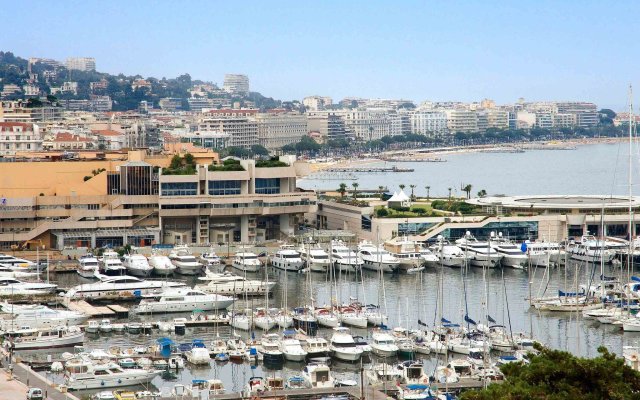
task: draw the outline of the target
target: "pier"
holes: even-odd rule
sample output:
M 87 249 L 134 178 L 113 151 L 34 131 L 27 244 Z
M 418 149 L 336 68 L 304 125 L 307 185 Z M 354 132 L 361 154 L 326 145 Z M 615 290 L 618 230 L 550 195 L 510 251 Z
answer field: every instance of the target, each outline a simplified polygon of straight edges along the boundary
M 119 305 L 94 306 L 83 300 L 76 301 L 65 301 L 64 305 L 70 310 L 81 312 L 87 314 L 90 318 L 111 317 L 126 318 L 129 313 L 129 309 Z
M 323 171 L 328 172 L 351 172 L 374 173 L 379 173 L 394 172 L 398 173 L 403 172 L 414 172 L 414 168 L 403 168 L 395 166 L 390 167 L 350 167 L 342 168 L 340 167 L 330 168 Z

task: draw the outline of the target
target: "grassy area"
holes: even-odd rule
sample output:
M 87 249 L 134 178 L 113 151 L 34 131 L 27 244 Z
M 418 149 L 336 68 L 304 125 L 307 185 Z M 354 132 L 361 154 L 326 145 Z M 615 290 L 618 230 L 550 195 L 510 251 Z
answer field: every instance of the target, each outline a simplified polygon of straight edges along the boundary
M 214 165 L 214 164 L 209 165 L 208 168 L 209 171 L 243 171 L 245 170 L 240 163 L 240 161 L 233 159 L 228 159 L 223 162 L 223 164 Z
M 444 214 L 440 212 L 431 208 L 430 204 L 416 204 L 409 208 L 396 209 L 388 208 L 384 206 L 379 206 L 375 208 L 374 215 L 380 218 L 407 218 L 426 217 L 441 216 Z

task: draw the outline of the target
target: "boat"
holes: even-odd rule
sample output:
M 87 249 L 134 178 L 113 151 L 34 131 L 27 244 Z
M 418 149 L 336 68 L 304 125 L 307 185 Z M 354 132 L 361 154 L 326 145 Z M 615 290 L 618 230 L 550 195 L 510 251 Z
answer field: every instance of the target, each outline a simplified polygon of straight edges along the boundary
M 171 288 L 150 297 L 157 298 L 157 300 L 149 299 L 143 299 L 137 307 L 135 312 L 142 313 L 175 312 L 191 312 L 197 310 L 206 311 L 227 309 L 235 300 L 234 298 L 216 294 L 210 294 L 197 289 L 185 288 Z
M 415 384 L 429 384 L 429 376 L 424 372 L 423 363 L 420 361 L 407 361 L 400 363 L 397 367 L 400 372 L 401 376 L 401 382 L 408 385 Z
M 0 278 L 0 296 L 27 295 L 37 295 L 52 294 L 56 292 L 58 285 L 45 283 L 33 282 L 26 282 L 13 278 L 8 278 Z
M 363 267 L 364 261 L 355 252 L 345 245 L 343 241 L 339 240 L 332 240 L 330 249 L 331 251 L 331 259 L 335 267 L 339 270 L 345 272 L 353 272 L 358 271 Z
M 134 276 L 143 277 L 148 277 L 154 269 L 149 264 L 147 258 L 140 254 L 126 254 L 123 259 L 123 264 L 129 273 Z
M 210 353 L 208 349 L 200 342 L 194 339 L 194 346 L 189 350 L 184 353 L 186 360 L 190 363 L 196 365 L 210 365 Z
M 131 368 L 135 368 L 137 365 L 136 361 L 132 358 L 128 357 L 127 358 L 123 358 L 118 360 L 118 364 L 123 368 L 127 369 Z
M 282 363 L 284 360 L 284 354 L 280 349 L 279 342 L 279 338 L 277 334 L 267 334 L 262 336 L 258 350 L 262 355 L 265 363 L 276 364 Z
M 369 242 L 363 241 L 358 246 L 358 255 L 363 259 L 363 268 L 374 271 L 380 271 L 390 273 L 395 272 L 399 269 L 400 263 L 398 259 L 382 248 L 378 246 L 376 246 Z
M 76 326 L 65 327 L 67 326 L 60 326 L 52 329 L 40 330 L 30 335 L 26 335 L 18 337 L 12 338 L 9 343 L 13 350 L 33 350 L 53 348 L 70 347 L 76 345 L 82 345 L 84 341 L 84 333 Z
M 472 266 L 480 267 L 493 268 L 498 266 L 503 256 L 497 253 L 495 249 L 492 248 L 489 241 L 485 242 L 479 241 L 467 231 L 466 235 L 456 241 L 457 246 L 461 248 Z
M 273 392 L 274 391 L 280 391 L 285 389 L 285 383 L 283 378 L 275 376 L 271 377 L 267 377 L 266 380 L 265 386 L 267 391 Z
M 270 264 L 275 268 L 287 271 L 299 271 L 304 268 L 304 263 L 299 252 L 295 250 L 294 246 L 290 245 L 282 245 L 276 252 L 269 260 Z
M 236 336 L 228 340 L 226 344 L 228 349 L 229 357 L 232 362 L 244 362 L 248 358 L 247 353 L 248 349 L 246 343 L 240 338 Z
M 497 239 L 491 239 L 491 248 L 496 251 L 496 253 L 502 256 L 501 261 L 501 265 L 504 267 L 508 267 L 516 269 L 527 269 L 529 262 L 529 258 L 526 252 L 526 246 L 517 246 L 512 242 L 505 238 L 502 238 L 502 233 L 499 231 Z
M 245 331 L 249 331 L 253 326 L 253 322 L 251 316 L 251 310 L 247 310 L 249 314 L 241 312 L 233 313 L 230 320 L 230 325 L 234 328 Z
M 117 400 L 113 392 L 111 391 L 101 391 L 91 396 L 91 400 Z
M 204 270 L 203 264 L 199 263 L 186 245 L 180 245 L 175 247 L 169 255 L 169 258 L 176 267 L 175 273 L 185 275 L 200 275 Z
M 299 251 L 304 262 L 308 270 L 314 272 L 327 272 L 330 264 L 329 256 L 326 251 L 319 247 L 319 245 L 315 243 L 309 243 L 305 244 L 302 244 L 298 251 Z
M 70 390 L 100 389 L 101 388 L 130 386 L 148 383 L 157 375 L 162 371 L 138 369 L 123 369 L 117 364 L 112 362 L 102 363 L 94 363 L 90 360 L 83 358 L 67 361 L 65 365 L 65 376 L 64 385 Z
M 109 319 L 104 319 L 100 321 L 99 330 L 99 331 L 103 333 L 107 333 L 111 332 L 113 328 L 111 323 Z
M 246 386 L 246 391 L 247 397 L 258 398 L 267 390 L 265 383 L 264 377 L 254 377 L 256 376 L 250 378 Z
M 85 332 L 95 334 L 99 332 L 100 328 L 100 322 L 96 320 L 90 320 L 85 328 Z
M 212 247 L 208 252 L 202 253 L 200 257 L 200 262 L 209 270 L 213 272 L 217 272 L 217 270 L 222 264 L 220 257 L 216 254 Z
M 127 324 L 127 329 L 126 329 L 129 334 L 139 334 L 141 331 L 141 324 L 137 322 L 131 322 Z
M 607 242 L 596 238 L 591 235 L 584 235 L 579 242 L 571 243 L 567 249 L 567 253 L 571 258 L 576 260 L 597 263 L 603 262 L 606 263 L 610 263 L 615 255 L 616 254 L 607 249 Z
M 126 274 L 126 268 L 121 261 L 118 253 L 112 250 L 107 250 L 103 252 L 100 262 L 102 271 L 106 275 L 114 276 Z
M 400 239 L 397 238 L 384 243 L 384 248 L 393 256 L 399 260 L 399 267 L 401 271 L 406 272 L 421 267 L 425 262 L 425 260 L 420 252 L 421 248 L 416 242 L 409 240 L 405 237 Z
M 467 260 L 465 254 L 461 248 L 448 242 L 440 235 L 439 235 L 435 244 L 430 247 L 432 251 L 438 258 L 438 265 L 457 268 L 465 267 Z
M 298 307 L 294 308 L 293 319 L 293 324 L 295 329 L 300 330 L 309 335 L 314 336 L 318 329 L 318 319 L 313 315 L 313 311 L 306 307 Z
M 386 383 L 390 385 L 395 385 L 401 378 L 401 373 L 396 366 L 385 363 L 377 363 L 369 369 L 364 372 L 370 385 L 378 385 Z
M 420 255 L 424 261 L 423 267 L 424 266 L 432 267 L 436 267 L 440 265 L 439 258 L 431 249 L 422 244 L 418 243 L 416 248 Z
M 197 284 L 195 288 L 208 293 L 222 294 L 240 296 L 253 295 L 264 295 L 272 288 L 276 285 L 276 282 L 268 282 L 257 280 L 250 280 L 229 272 L 219 273 L 212 273 L 207 271 L 205 276 L 197 279 L 208 282 L 205 284 Z
M 333 334 L 330 340 L 330 347 L 333 357 L 339 360 L 352 362 L 357 361 L 361 358 L 363 351 L 357 347 L 353 337 L 351 334 L 349 329 L 344 327 L 333 328 Z
M 538 264 L 533 264 L 531 265 L 542 267 L 546 267 L 552 263 L 557 265 L 563 263 L 566 253 L 560 244 L 556 242 L 538 241 L 533 242 L 525 241 L 527 247 L 530 251 L 537 252 L 542 252 L 547 255 L 541 259 L 537 259 Z
M 87 254 L 80 257 L 77 272 L 81 277 L 86 278 L 94 278 L 95 273 L 99 271 L 99 263 L 97 258 L 92 254 Z
M 68 290 L 64 295 L 66 298 L 75 299 L 89 299 L 93 298 L 112 299 L 120 299 L 140 297 L 147 294 L 158 293 L 165 289 L 170 288 L 182 287 L 187 284 L 180 282 L 143 280 L 132 276 L 115 276 L 111 277 L 104 275 L 98 275 L 100 282 L 78 285 Z
M 11 267 L 16 268 L 16 270 L 26 271 L 30 271 L 37 270 L 38 264 L 32 261 L 20 258 L 10 255 L 0 253 L 0 265 L 10 266 Z
M 40 274 L 37 272 L 32 272 L 26 271 L 28 270 L 23 271 L 19 269 L 21 267 L 16 267 L 5 265 L 0 264 L 0 277 L 7 278 L 15 278 L 19 279 L 24 278 L 37 278 Z
M 317 320 L 318 325 L 325 327 L 333 328 L 340 325 L 340 319 L 330 308 L 326 307 L 324 308 L 318 308 L 314 311 L 314 315 Z
M 337 315 L 341 323 L 345 325 L 361 328 L 367 328 L 368 322 L 367 316 L 359 309 L 355 307 L 347 306 L 343 306 L 338 308 Z
M 375 330 L 372 335 L 372 341 L 370 345 L 374 354 L 381 357 L 393 357 L 397 355 L 398 350 L 398 346 L 396 346 L 394 337 L 385 330 Z
M 283 331 L 283 337 L 280 341 L 279 346 L 280 350 L 283 354 L 285 359 L 289 361 L 293 361 L 297 362 L 304 361 L 307 356 L 307 352 L 303 348 L 299 340 L 295 338 L 296 331 Z
M 273 329 L 277 324 L 276 319 L 272 316 L 263 308 L 257 308 L 253 314 L 253 323 L 255 327 L 260 329 L 266 332 L 267 331 Z
M 153 274 L 160 276 L 165 276 L 172 275 L 176 271 L 176 267 L 167 256 L 159 254 L 154 254 L 150 256 L 148 261 L 150 266 L 153 268 Z
M 201 379 L 193 379 L 190 385 L 185 387 L 187 393 L 189 398 L 196 399 L 206 398 L 207 399 L 213 399 L 215 396 L 222 395 L 226 392 L 222 381 L 218 379 L 211 379 L 207 380 Z
M 17 305 L 6 303 L 0 303 L 0 309 L 2 313 L 0 316 L 0 331 L 5 331 L 13 327 L 22 326 L 29 326 L 30 328 L 43 329 L 53 328 L 57 326 L 68 326 L 84 324 L 88 318 L 86 314 L 75 311 L 60 309 L 53 309 L 46 306 L 38 305 Z
M 330 368 L 326 364 L 322 363 L 313 363 L 305 366 L 302 372 L 302 376 L 305 381 L 309 387 L 314 388 L 333 388 L 335 385 L 335 381 L 331 373 Z
M 301 339 L 299 339 L 303 348 L 307 353 L 309 357 L 324 357 L 331 353 L 331 348 L 329 343 L 326 339 L 319 337 L 304 337 Z
M 232 267 L 245 272 L 256 272 L 260 271 L 262 264 L 257 255 L 253 253 L 247 252 L 237 252 L 232 261 Z

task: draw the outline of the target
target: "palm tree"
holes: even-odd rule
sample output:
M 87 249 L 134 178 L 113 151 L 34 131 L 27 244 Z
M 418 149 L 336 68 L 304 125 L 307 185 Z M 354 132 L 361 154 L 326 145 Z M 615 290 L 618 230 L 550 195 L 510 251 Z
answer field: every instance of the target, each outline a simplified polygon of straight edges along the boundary
M 451 201 L 451 195 L 452 189 L 450 186 L 448 189 L 448 200 Z
M 400 183 L 399 187 L 401 190 L 402 192 L 406 186 L 407 185 L 401 184 Z
M 427 191 L 427 200 L 431 199 L 430 198 L 430 186 L 425 186 L 425 188 Z
M 415 184 L 410 184 L 412 185 L 409 185 L 411 189 L 411 194 L 410 198 L 412 201 L 416 201 L 415 200 L 414 190 L 416 186 Z
M 468 184 L 462 188 L 463 191 L 467 193 L 467 199 L 470 199 L 470 193 L 472 189 L 472 185 L 470 184 Z
M 341 183 L 337 191 L 341 195 L 341 199 L 343 199 L 347 191 L 347 186 L 345 183 Z
M 378 189 L 380 200 L 383 200 L 384 186 L 378 186 Z
M 353 198 L 354 200 L 357 199 L 357 189 L 359 185 L 357 182 L 353 182 L 352 185 L 354 190 L 353 191 Z
M 485 197 L 487 194 L 486 190 L 483 189 L 481 190 L 477 193 L 478 197 Z

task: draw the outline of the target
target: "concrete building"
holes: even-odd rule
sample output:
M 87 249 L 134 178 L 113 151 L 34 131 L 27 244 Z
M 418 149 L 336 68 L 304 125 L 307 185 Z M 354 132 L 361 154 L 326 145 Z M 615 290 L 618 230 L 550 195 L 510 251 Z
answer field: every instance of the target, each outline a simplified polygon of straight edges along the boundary
M 509 112 L 505 110 L 494 108 L 485 108 L 481 111 L 485 114 L 487 122 L 487 128 L 505 129 L 509 129 Z
M 242 147 L 249 149 L 251 146 L 259 144 L 258 135 L 258 124 L 252 117 L 242 116 L 243 113 L 240 112 L 236 113 L 213 113 L 211 117 L 207 116 L 200 119 L 198 126 L 198 131 L 213 131 L 222 133 L 229 136 L 228 146 Z M 226 115 L 228 114 L 235 114 L 239 116 Z
M 307 117 L 305 114 L 291 113 L 260 113 L 255 116 L 258 129 L 258 138 L 259 144 L 271 150 L 280 148 L 286 145 L 299 142 L 302 137 L 307 135 L 308 131 Z
M 450 133 L 463 132 L 478 132 L 478 117 L 477 112 L 463 109 L 450 109 L 444 111 L 447 117 L 447 128 Z
M 88 71 L 96 71 L 96 65 L 95 58 L 91 57 L 72 57 L 67 59 L 65 64 L 67 69 L 72 70 L 78 70 L 87 72 Z
M 0 157 L 14 156 L 18 152 L 41 151 L 43 142 L 40 133 L 38 125 L 28 123 L 12 122 L 0 122 Z
M 17 101 L 1 101 L 2 112 L 0 114 L 0 122 L 21 122 L 32 123 L 48 121 L 53 122 L 62 120 L 63 116 L 63 107 L 53 107 L 49 106 L 37 107 L 32 108 L 28 107 L 26 101 L 19 100 Z
M 410 114 L 411 132 L 415 134 L 421 134 L 429 136 L 442 135 L 447 133 L 447 113 L 440 111 L 435 111 L 419 110 L 421 111 L 416 111 Z
M 159 100 L 159 105 L 162 110 L 171 112 L 175 112 L 181 110 L 182 110 L 182 99 L 178 98 L 163 98 Z
M 227 93 L 243 95 L 247 95 L 249 92 L 249 79 L 247 75 L 237 74 L 225 74 L 223 88 Z
M 308 96 L 303 99 L 303 104 L 307 111 L 323 111 L 326 107 L 331 106 L 333 102 L 331 97 L 323 96 Z
M 550 129 L 554 127 L 554 121 L 553 114 L 549 113 L 544 113 L 540 112 L 535 114 L 536 115 L 536 119 L 535 126 L 539 128 L 548 129 Z
M 308 133 L 316 133 L 323 143 L 328 140 L 345 139 L 347 136 L 347 129 L 343 118 L 332 111 L 321 111 L 317 112 L 308 112 L 307 115 Z
M 385 136 L 391 135 L 391 122 L 387 110 L 366 110 L 360 109 L 358 110 L 345 110 L 337 111 L 336 114 L 343 118 L 346 128 L 354 135 L 355 139 L 361 141 L 378 140 Z
M 229 134 L 215 131 L 196 131 L 194 132 L 186 132 L 179 135 L 178 136 L 182 142 L 187 142 L 199 147 L 207 149 L 218 150 L 226 148 L 231 138 Z

